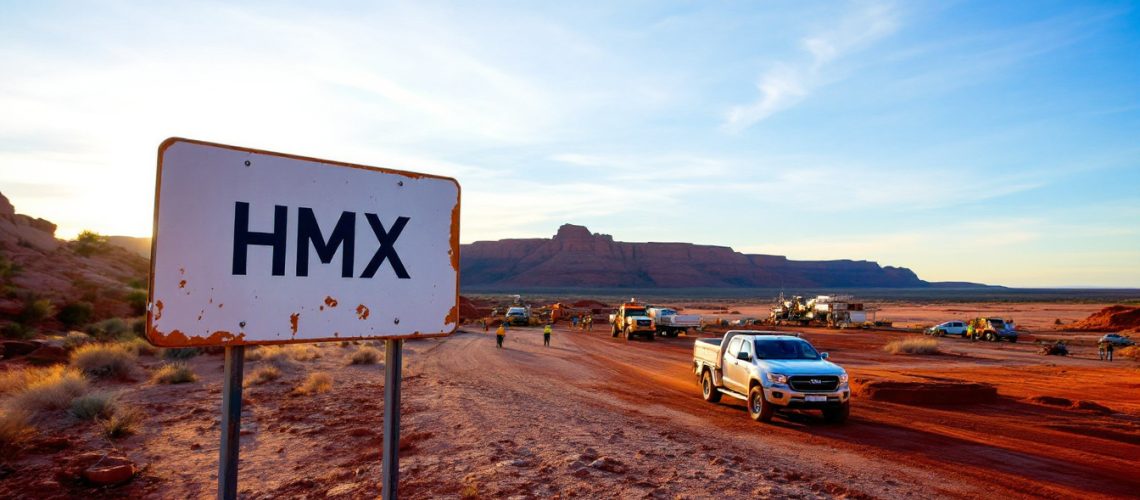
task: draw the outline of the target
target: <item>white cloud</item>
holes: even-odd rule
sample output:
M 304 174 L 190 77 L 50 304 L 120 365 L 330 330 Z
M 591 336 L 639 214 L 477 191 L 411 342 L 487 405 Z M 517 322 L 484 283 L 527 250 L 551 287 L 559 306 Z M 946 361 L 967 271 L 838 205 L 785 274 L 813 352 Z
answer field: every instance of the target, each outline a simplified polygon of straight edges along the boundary
M 728 131 L 739 132 L 779 112 L 794 106 L 810 95 L 814 90 L 834 82 L 836 76 L 828 74 L 829 67 L 842 58 L 863 50 L 875 42 L 893 33 L 898 26 L 895 12 L 887 5 L 875 3 L 861 5 L 842 19 L 833 27 L 802 39 L 800 44 L 809 57 L 797 62 L 777 62 L 759 77 L 757 85 L 760 95 L 754 102 L 735 106 L 729 109 L 724 125 Z

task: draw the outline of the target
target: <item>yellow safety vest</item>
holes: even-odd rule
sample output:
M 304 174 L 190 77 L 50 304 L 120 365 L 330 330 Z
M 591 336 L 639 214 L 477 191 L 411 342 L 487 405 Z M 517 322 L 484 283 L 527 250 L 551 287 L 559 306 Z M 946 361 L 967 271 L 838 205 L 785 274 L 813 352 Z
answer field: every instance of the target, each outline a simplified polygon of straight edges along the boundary
M 546 335 L 548 335 L 552 333 L 552 329 L 550 325 L 545 325 L 543 333 Z
M 505 329 L 504 327 L 500 325 L 496 332 L 497 335 L 500 336 L 505 336 Z

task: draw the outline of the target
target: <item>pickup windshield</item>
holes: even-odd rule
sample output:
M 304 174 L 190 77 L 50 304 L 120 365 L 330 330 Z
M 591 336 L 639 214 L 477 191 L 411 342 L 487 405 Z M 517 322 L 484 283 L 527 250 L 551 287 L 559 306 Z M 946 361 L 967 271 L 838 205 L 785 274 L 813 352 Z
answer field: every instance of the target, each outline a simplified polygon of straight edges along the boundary
M 789 360 L 801 359 L 806 360 L 814 360 L 819 359 L 819 353 L 809 344 L 801 340 L 758 340 L 754 340 L 756 356 L 758 359 Z
M 628 308 L 624 310 L 624 316 L 646 316 L 646 309 L 628 309 Z

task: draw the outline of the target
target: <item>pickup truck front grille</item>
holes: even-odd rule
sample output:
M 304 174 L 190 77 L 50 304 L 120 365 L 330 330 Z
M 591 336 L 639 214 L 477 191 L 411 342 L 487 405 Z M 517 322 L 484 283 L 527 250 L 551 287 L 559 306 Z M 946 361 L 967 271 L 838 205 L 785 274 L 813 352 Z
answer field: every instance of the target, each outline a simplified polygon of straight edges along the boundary
M 651 324 L 651 320 L 637 320 L 637 325 L 640 326 L 648 326 Z
M 833 391 L 838 387 L 839 381 L 838 376 L 793 376 L 789 378 L 789 384 L 791 388 L 797 391 L 808 392 L 828 392 Z

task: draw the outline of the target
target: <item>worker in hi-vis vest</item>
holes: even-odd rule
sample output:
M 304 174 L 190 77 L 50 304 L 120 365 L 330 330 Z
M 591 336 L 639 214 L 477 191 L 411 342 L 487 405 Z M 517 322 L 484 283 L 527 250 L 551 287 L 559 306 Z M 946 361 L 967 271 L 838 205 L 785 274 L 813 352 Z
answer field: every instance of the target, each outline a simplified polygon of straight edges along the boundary
M 543 331 L 543 338 L 544 346 L 550 346 L 550 339 L 552 332 L 552 327 L 550 324 L 546 324 Z
M 504 325 L 500 324 L 496 332 L 496 340 L 498 348 L 502 348 L 503 344 L 506 334 L 506 330 Z

